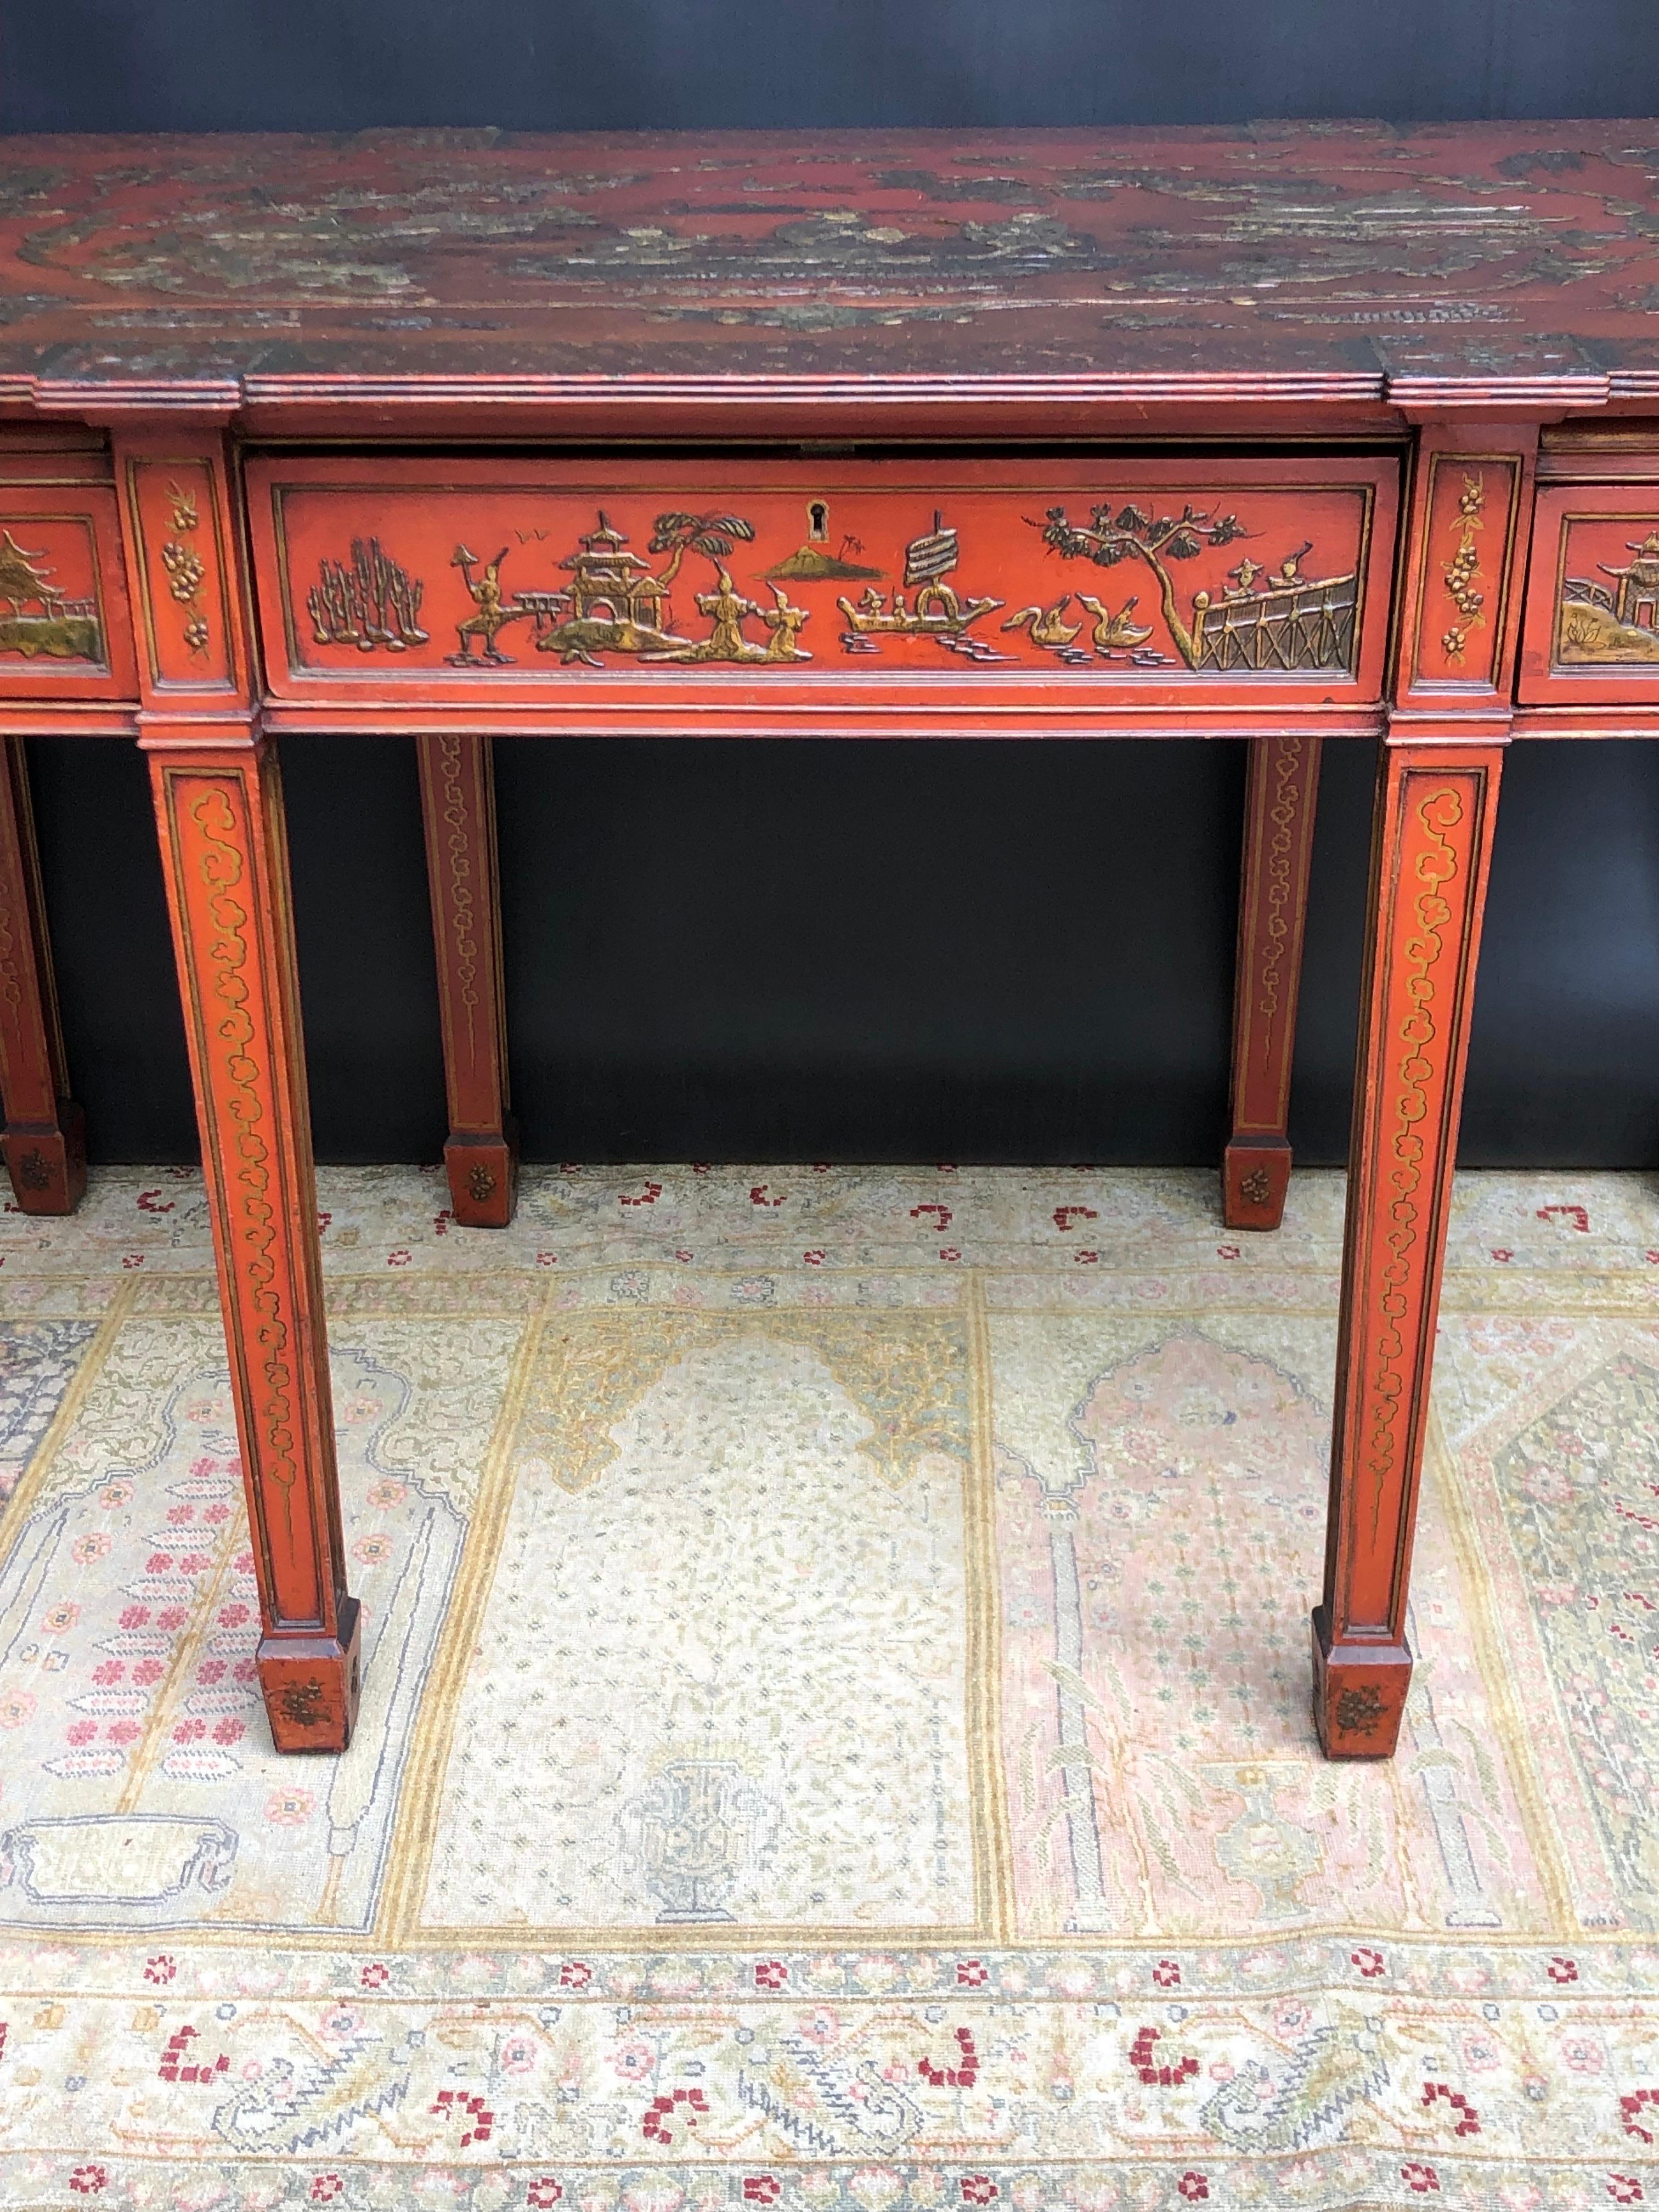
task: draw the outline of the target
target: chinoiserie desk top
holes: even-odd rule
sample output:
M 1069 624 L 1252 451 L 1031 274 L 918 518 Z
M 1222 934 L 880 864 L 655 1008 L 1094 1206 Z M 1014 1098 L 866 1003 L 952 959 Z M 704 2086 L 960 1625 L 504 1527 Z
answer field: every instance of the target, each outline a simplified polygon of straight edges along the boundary
M 1565 410 L 1659 402 L 1659 124 L 1595 122 L 1395 128 L 1361 122 L 1170 131 L 543 136 L 453 130 L 322 137 L 15 137 L 0 143 L 0 405 L 48 410 L 187 404 L 242 410 L 254 428 L 274 410 L 415 405 L 556 406 L 556 423 L 596 428 L 620 386 L 641 400 L 850 399 L 914 410 L 964 386 L 1002 410 L 1035 400 L 1152 410 L 1192 402 L 1379 411 L 1547 397 Z
M 450 1209 L 469 1234 L 510 1219 L 514 1182 L 489 744 L 495 733 L 1249 738 L 1230 1126 L 1220 1212 L 1231 1230 L 1276 1228 L 1291 1170 L 1286 1113 L 1320 748 L 1326 738 L 1381 738 L 1340 1311 L 1325 1590 L 1313 1619 L 1314 1717 L 1332 1756 L 1390 1753 L 1412 1673 L 1405 1632 L 1411 1550 L 1470 1008 L 1502 765 L 1511 738 L 1659 735 L 1659 124 L 1601 122 L 1398 130 L 1357 123 L 1171 131 L 521 137 L 492 132 L 0 141 L 0 1146 L 25 1211 L 68 1212 L 85 1184 L 84 1148 L 58 1029 L 23 747 L 27 736 L 137 738 L 148 756 L 200 1124 L 261 1607 L 258 1674 L 277 1745 L 339 1751 L 351 1735 L 363 1659 L 337 1476 L 277 746 L 283 732 L 404 731 L 421 784 L 447 1091 Z

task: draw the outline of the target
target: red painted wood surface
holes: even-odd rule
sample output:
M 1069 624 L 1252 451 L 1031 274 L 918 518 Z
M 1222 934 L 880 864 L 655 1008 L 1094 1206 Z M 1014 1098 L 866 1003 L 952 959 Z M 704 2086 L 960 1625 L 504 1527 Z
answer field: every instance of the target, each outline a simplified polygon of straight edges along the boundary
M 440 702 L 477 713 L 531 709 L 536 729 L 634 727 L 641 717 L 715 732 L 823 727 L 823 718 L 882 710 L 920 726 L 994 729 L 1017 718 L 1063 715 L 1074 733 L 1125 704 L 1177 710 L 1200 696 L 1211 713 L 1316 706 L 1360 710 L 1381 696 L 1400 465 L 1392 457 L 1152 461 L 1130 458 L 753 460 L 486 459 L 285 455 L 252 458 L 247 471 L 256 590 L 270 695 L 295 709 Z
M 1407 567 L 1400 582 L 1395 694 L 1401 711 L 1437 717 L 1447 713 L 1508 714 L 1512 702 L 1514 658 L 1522 607 L 1522 584 L 1530 526 L 1536 424 L 1449 421 L 1430 425 L 1417 440 L 1403 528 Z
M 141 698 L 147 709 L 183 715 L 210 712 L 227 703 L 245 704 L 249 696 L 241 585 L 233 568 L 234 465 L 216 441 L 210 455 L 201 452 L 199 434 L 171 434 L 164 428 L 130 434 L 119 445 L 118 462 L 125 507 L 129 579 L 137 616 Z
M 139 638 L 140 739 L 149 759 L 210 1201 L 263 1628 L 256 1664 L 274 1741 L 280 1750 L 343 1750 L 354 1725 L 360 1692 L 359 1608 L 347 1587 L 318 1238 L 318 1221 L 280 777 L 274 748 L 259 732 L 239 578 L 233 456 L 216 433 L 167 424 L 122 437 L 114 453 L 127 522 L 125 548 Z
M 1362 991 L 1362 1035 L 1351 1157 L 1324 1599 L 1314 1616 L 1316 1718 L 1324 1747 L 1333 1755 L 1390 1756 L 1395 1745 L 1412 1667 L 1405 1619 L 1431 1370 L 1474 977 L 1504 746 L 1453 740 L 1389 742 L 1381 767 L 1374 829 L 1370 929 Z
M 131 629 L 122 567 L 121 533 L 106 453 L 40 450 L 0 438 L 0 708 L 22 699 L 82 708 L 94 702 L 130 700 L 137 693 Z
M 1519 688 L 1522 700 L 1549 706 L 1589 705 L 1632 700 L 1659 703 L 1659 452 L 1642 456 L 1649 472 L 1646 482 L 1590 482 L 1541 488 L 1537 500 Z
M 1270 1230 L 1280 1225 L 1292 1159 L 1286 1133 L 1309 874 L 1314 831 L 1321 741 L 1317 736 L 1286 732 L 1253 741 L 1249 776 L 1236 969 L 1229 1140 L 1223 1163 L 1224 1216 L 1229 1228 Z
M 416 739 L 434 941 L 449 1127 L 445 1158 L 453 1218 L 465 1226 L 504 1227 L 513 1217 L 517 1170 L 517 1134 L 510 1112 L 491 739 L 471 733 L 444 729 Z
M 372 134 L 356 139 L 14 140 L 0 224 L 0 909 L 30 915 L 9 1053 L 34 1057 L 18 1097 L 61 1093 L 16 742 L 27 732 L 138 736 L 149 752 L 197 1090 L 262 1596 L 261 1680 L 279 1744 L 338 1747 L 357 1696 L 357 1619 L 343 1572 L 275 733 L 365 729 L 407 733 L 420 757 L 445 1038 L 453 1211 L 463 1224 L 506 1218 L 513 1191 L 489 733 L 1249 737 L 1255 746 L 1243 868 L 1227 1218 L 1239 1226 L 1277 1219 L 1316 763 L 1326 739 L 1383 737 L 1345 1261 L 1328 1577 L 1316 1624 L 1316 1719 L 1333 1756 L 1390 1751 L 1410 1672 L 1405 1607 L 1458 1099 L 1500 762 L 1511 736 L 1659 735 L 1659 374 L 1648 325 L 1659 153 L 1644 124 L 1259 125 L 1242 131 L 525 138 L 491 132 Z
M 1536 427 L 1484 422 L 1431 425 L 1417 441 L 1399 586 L 1395 697 L 1377 783 L 1347 1199 L 1326 1567 L 1322 1599 L 1314 1615 L 1314 1714 L 1322 1745 L 1331 1756 L 1383 1757 L 1394 1752 L 1411 1675 L 1406 1609 L 1469 1020 L 1502 760 L 1510 733 L 1522 572 L 1527 557 Z
M 33 820 L 27 769 L 21 738 L 0 738 L 0 1097 L 6 1119 L 0 1141 L 16 1204 L 25 1214 L 70 1214 L 85 1191 L 86 1176 L 84 1115 L 70 1097 Z
M 523 135 L 481 131 L 236 138 L 13 137 L 0 240 L 0 397 L 76 408 L 121 395 L 134 402 L 368 406 L 611 404 L 617 380 L 650 380 L 707 402 L 709 385 L 787 379 L 835 388 L 860 409 L 974 381 L 986 396 L 1338 406 L 1434 404 L 1448 384 L 1519 402 L 1552 395 L 1569 407 L 1659 399 L 1646 297 L 1658 152 L 1647 124 L 1578 121 L 1416 126 L 1285 123 L 1176 131 Z
M 262 1615 L 258 1669 L 277 1748 L 342 1750 L 349 1740 L 359 1697 L 358 1608 L 346 1590 L 311 1159 L 279 781 L 270 748 L 248 738 L 201 743 L 178 731 L 147 738 L 202 1133 Z

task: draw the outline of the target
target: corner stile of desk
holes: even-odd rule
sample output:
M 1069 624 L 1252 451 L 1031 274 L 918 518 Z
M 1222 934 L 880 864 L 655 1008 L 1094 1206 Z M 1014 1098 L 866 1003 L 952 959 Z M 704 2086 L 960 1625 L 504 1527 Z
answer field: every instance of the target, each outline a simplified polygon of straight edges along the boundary
M 1502 764 L 1508 742 L 1537 426 L 1507 422 L 1493 424 L 1431 423 L 1420 431 L 1413 473 L 1390 714 L 1376 796 L 1346 1225 L 1324 1592 L 1313 1616 L 1314 1717 L 1322 1744 L 1330 1757 L 1388 1757 L 1395 1752 L 1413 1668 L 1407 1632 L 1410 1567 L 1470 1020 Z
M 349 1741 L 360 1692 L 359 1607 L 347 1589 L 320 1272 L 315 1194 L 279 766 L 255 710 L 229 461 L 222 435 L 212 428 L 176 426 L 116 440 L 126 560 L 138 637 L 141 747 L 148 757 L 200 1129 L 261 1613 L 258 1674 L 276 1748 L 341 1752 Z

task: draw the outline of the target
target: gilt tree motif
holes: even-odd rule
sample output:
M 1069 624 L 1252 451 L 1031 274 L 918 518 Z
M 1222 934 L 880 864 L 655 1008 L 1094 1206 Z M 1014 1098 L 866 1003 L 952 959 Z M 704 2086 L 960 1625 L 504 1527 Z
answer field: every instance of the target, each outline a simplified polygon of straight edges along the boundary
M 672 585 L 678 575 L 687 550 L 696 550 L 718 568 L 732 554 L 738 542 L 752 543 L 756 534 L 754 526 L 744 519 L 729 514 L 708 514 L 701 515 L 672 510 L 657 515 L 648 549 L 653 556 L 670 552 L 672 556 L 659 580 L 665 586 Z
M 1115 517 L 1109 501 L 1093 506 L 1088 526 L 1073 524 L 1062 506 L 1048 508 L 1042 523 L 1029 522 L 1041 532 L 1043 543 L 1063 560 L 1085 558 L 1104 568 L 1132 557 L 1150 568 L 1158 584 L 1163 618 L 1184 661 L 1190 666 L 1197 665 L 1198 647 L 1176 605 L 1173 580 L 1165 563 L 1192 559 L 1206 547 L 1222 547 L 1249 534 L 1233 514 L 1214 516 L 1186 505 L 1181 516 L 1152 517 L 1131 503 L 1123 504 Z

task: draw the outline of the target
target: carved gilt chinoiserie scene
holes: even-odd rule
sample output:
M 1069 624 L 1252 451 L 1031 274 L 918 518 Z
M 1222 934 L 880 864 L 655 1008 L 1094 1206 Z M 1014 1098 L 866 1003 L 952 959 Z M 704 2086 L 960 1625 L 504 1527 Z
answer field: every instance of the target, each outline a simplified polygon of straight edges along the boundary
M 82 1199 L 87 1140 L 64 1048 L 27 766 L 30 744 L 137 744 L 148 775 L 203 1156 L 196 1199 L 149 1186 L 131 1204 L 215 1271 L 226 1364 L 161 1423 L 202 1428 L 199 1480 L 249 1524 L 234 1652 L 279 1750 L 342 1752 L 366 1713 L 382 1781 L 337 1784 L 323 1918 L 371 1881 L 355 1839 L 440 1813 L 453 1742 L 416 1729 L 415 1685 L 438 1653 L 453 1686 L 489 1644 L 481 1605 L 521 1480 L 623 1547 L 610 1478 L 699 1360 L 759 1406 L 766 1375 L 817 1361 L 800 1464 L 824 1473 L 848 1422 L 878 1437 L 884 1557 L 959 1527 L 965 1590 L 1006 1537 L 1072 1625 L 1039 1661 L 1030 1865 L 1064 1832 L 1071 1889 L 1048 1933 L 1111 1928 L 1089 1735 L 1111 1698 L 1086 1673 L 1078 1450 L 1137 1461 L 1140 1389 L 1202 1411 L 1235 1385 L 1290 1441 L 1249 1444 L 1252 1479 L 1312 1455 L 1314 1486 L 1283 1517 L 1329 1528 L 1294 1593 L 1295 1654 L 1260 1666 L 1297 1691 L 1273 1723 L 1339 1760 L 1436 1756 L 1413 1676 L 1410 1581 L 1466 1054 L 1500 778 L 1513 743 L 1659 733 L 1659 380 L 1650 301 L 1658 157 L 1626 129 L 1272 125 L 1239 131 L 537 138 L 492 132 L 331 138 L 12 141 L 0 185 L 0 1080 L 15 1207 L 33 1237 Z M 1096 1169 L 1030 1171 L 1041 1201 L 985 1195 L 962 1164 L 883 1199 L 850 1168 L 650 1170 L 608 1188 L 519 1158 L 495 818 L 495 749 L 544 740 L 678 738 L 1218 741 L 1246 755 L 1231 1075 L 1219 1192 L 1117 1221 Z M 374 1226 L 316 1191 L 283 787 L 285 743 L 393 738 L 420 795 L 448 1131 L 430 1229 Z M 1346 1214 L 1325 1183 L 1291 1182 L 1290 1097 L 1318 780 L 1330 746 L 1370 746 L 1378 759 Z M 466 1327 L 511 1415 L 367 1470 L 357 1421 L 392 1389 L 356 1337 L 329 1348 L 324 1267 L 384 1245 L 374 1290 L 331 1288 L 342 1316 L 426 1295 L 438 1242 L 480 1300 Z M 718 1920 L 725 1874 L 687 1875 L 668 1833 L 762 1832 L 769 1816 L 742 1758 L 680 1749 L 628 1796 L 627 1844 L 674 1916 Z M 975 1809 L 957 1929 L 1017 1923 L 995 1686 L 974 1676 Z M 1151 1338 L 1106 1358 L 1133 1270 L 1152 1311 L 1166 1230 L 1184 1297 L 1304 1270 L 1222 1345 Z M 997 1374 L 1057 1281 L 1064 1326 L 1105 1330 L 1041 1420 Z M 342 1455 L 388 1518 L 422 1501 L 394 1589 L 340 1501 Z M 1283 1589 L 1249 1615 L 1252 1651 L 1285 1644 Z M 1000 1663 L 984 1592 L 959 1668 Z M 206 1773 L 208 1705 L 202 1735 L 144 1759 Z M 120 1314 L 167 1301 L 140 1254 Z M 598 1696 L 568 1635 L 546 1674 Z M 1317 1263 L 1288 1201 L 1324 1207 Z M 101 1715 L 75 1754 L 118 1763 Z M 1111 865 L 1091 823 L 1066 863 Z M 1254 1756 L 1247 1723 L 1205 1759 Z
M 1398 472 L 1394 460 L 1237 465 L 1208 479 L 1130 459 L 1104 471 L 1068 463 L 1018 475 L 999 463 L 843 462 L 832 472 L 799 459 L 730 464 L 720 474 L 682 462 L 643 472 L 631 461 L 596 477 L 581 465 L 453 460 L 438 482 L 416 465 L 366 481 L 360 461 L 253 456 L 246 472 L 262 631 L 281 648 L 269 678 L 283 697 L 465 684 L 474 696 L 604 696 L 581 672 L 649 682 L 755 670 L 764 685 L 805 678 L 818 696 L 886 678 L 955 678 L 992 699 L 1033 676 L 1151 691 L 1208 677 L 1362 699 L 1379 695 L 1384 622 L 1364 616 L 1387 603 Z

